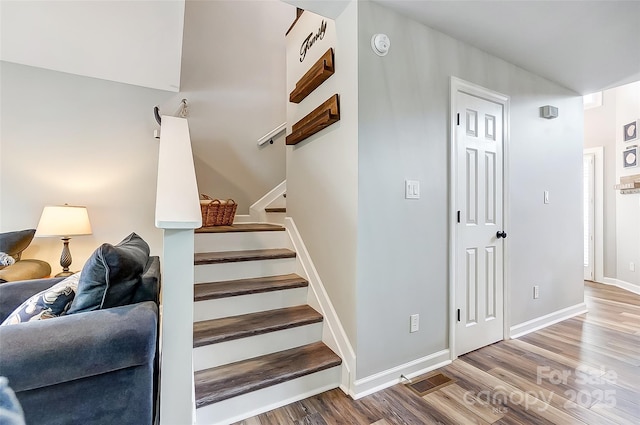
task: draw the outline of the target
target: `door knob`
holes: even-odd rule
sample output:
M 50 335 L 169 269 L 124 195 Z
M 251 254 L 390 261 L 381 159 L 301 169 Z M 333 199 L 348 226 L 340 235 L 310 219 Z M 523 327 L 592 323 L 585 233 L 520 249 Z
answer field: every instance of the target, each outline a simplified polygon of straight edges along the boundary
M 496 237 L 499 239 L 501 238 L 505 238 L 507 237 L 507 233 L 503 231 L 499 231 L 496 233 Z

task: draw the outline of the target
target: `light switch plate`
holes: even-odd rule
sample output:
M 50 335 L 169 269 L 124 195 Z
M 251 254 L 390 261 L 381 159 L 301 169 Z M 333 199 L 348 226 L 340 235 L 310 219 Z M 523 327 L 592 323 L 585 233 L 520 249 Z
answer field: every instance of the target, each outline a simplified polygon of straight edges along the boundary
M 544 204 L 548 204 L 550 203 L 549 196 L 549 192 L 550 191 L 546 190 L 544 192 Z
M 405 180 L 405 198 L 408 199 L 419 199 L 420 197 L 420 182 L 416 180 Z
M 417 332 L 419 329 L 419 314 L 414 314 L 410 316 L 410 333 Z

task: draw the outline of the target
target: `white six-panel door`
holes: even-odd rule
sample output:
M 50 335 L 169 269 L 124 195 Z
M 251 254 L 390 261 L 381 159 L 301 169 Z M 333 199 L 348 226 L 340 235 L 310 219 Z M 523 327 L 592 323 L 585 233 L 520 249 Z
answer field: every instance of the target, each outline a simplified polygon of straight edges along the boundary
M 455 99 L 457 110 L 454 143 L 456 176 L 455 199 L 455 250 L 454 259 L 456 324 L 455 333 L 455 354 L 460 355 L 503 339 L 504 319 L 503 315 L 504 279 L 503 264 L 504 258 L 504 236 L 497 233 L 506 231 L 503 227 L 503 105 L 457 90 Z

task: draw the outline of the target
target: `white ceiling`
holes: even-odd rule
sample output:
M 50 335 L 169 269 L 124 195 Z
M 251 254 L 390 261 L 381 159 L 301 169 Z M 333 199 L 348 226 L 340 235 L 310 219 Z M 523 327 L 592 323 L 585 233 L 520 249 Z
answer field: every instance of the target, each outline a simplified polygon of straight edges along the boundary
M 586 94 L 640 80 L 640 1 L 568 1 L 548 0 L 525 1 L 521 0 L 499 1 L 477 0 L 467 1 L 375 0 L 380 4 L 419 21 L 432 28 L 440 31 L 553 81 L 582 94 Z
M 176 92 L 180 90 L 181 55 L 184 20 L 184 0 L 161 1 L 14 1 L 0 0 L 0 60 L 47 69 Z

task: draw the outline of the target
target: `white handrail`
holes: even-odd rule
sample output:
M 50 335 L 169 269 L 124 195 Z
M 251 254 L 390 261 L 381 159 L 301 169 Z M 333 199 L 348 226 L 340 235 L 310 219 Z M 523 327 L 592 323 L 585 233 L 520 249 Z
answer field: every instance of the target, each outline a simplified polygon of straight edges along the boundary
M 187 119 L 168 116 L 162 116 L 162 120 L 158 165 L 158 174 L 155 219 L 156 227 L 166 229 L 194 229 L 201 226 L 201 216 L 198 192 Z
M 286 122 L 280 125 L 276 128 L 265 135 L 258 139 L 257 146 L 261 146 L 266 143 L 269 142 L 273 143 L 273 138 L 279 134 L 285 131 L 286 131 Z

